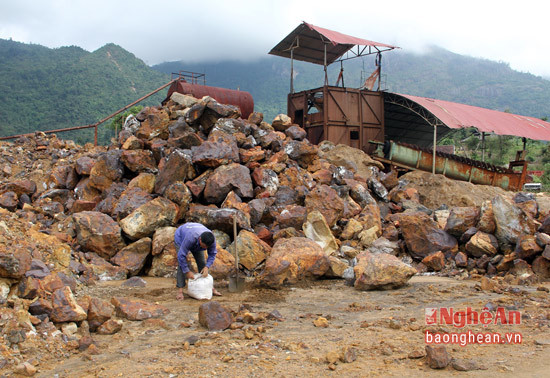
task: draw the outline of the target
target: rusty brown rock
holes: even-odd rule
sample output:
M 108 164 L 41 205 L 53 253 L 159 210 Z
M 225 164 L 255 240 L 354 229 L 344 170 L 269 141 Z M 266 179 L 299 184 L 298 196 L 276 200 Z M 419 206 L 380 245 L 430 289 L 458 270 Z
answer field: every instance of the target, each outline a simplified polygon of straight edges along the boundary
M 439 251 L 424 257 L 426 258 L 422 259 L 422 263 L 432 270 L 435 271 L 441 271 L 445 266 L 445 255 L 440 251 Z
M 306 220 L 307 214 L 307 210 L 305 207 L 297 205 L 288 205 L 282 208 L 272 208 L 270 209 L 276 221 L 280 228 L 286 228 L 290 227 L 298 229 L 301 229 L 303 225 Z
M 230 311 L 224 307 L 216 301 L 210 301 L 203 304 L 199 307 L 199 323 L 204 327 L 211 331 L 219 331 L 224 330 L 230 327 L 233 322 L 233 317 Z
M 495 218 L 494 216 L 492 202 L 490 201 L 485 201 L 480 208 L 480 218 L 478 223 L 476 227 L 480 231 L 490 234 L 494 234 L 496 227 Z
M 463 268 L 468 266 L 468 258 L 466 254 L 462 252 L 458 252 L 455 257 L 455 260 L 457 267 L 461 267 Z
M 279 239 L 275 244 L 270 255 L 266 261 L 265 268 L 260 277 L 261 283 L 270 287 L 278 287 L 286 283 L 291 284 L 303 279 L 323 276 L 330 268 L 330 260 L 319 245 L 313 241 L 306 238 L 297 237 L 293 237 L 288 239 Z
M 340 219 L 343 213 L 345 204 L 343 200 L 339 197 L 338 192 L 332 188 L 326 185 L 320 185 L 313 189 L 305 198 L 305 206 L 308 212 L 308 213 L 317 210 L 325 217 L 327 224 L 331 227 Z
M 224 209 L 220 209 L 212 205 L 206 206 L 195 204 L 191 204 L 186 217 L 186 222 L 194 222 L 203 224 L 208 228 L 214 230 L 216 229 L 224 232 L 230 234 L 233 232 L 233 218 L 236 217 L 237 221 L 237 225 L 239 229 L 245 229 L 250 230 L 250 219 L 240 210 L 226 208 Z
M 24 277 L 25 273 L 30 269 L 32 258 L 30 250 L 22 246 L 12 246 L 7 250 L 0 251 L 0 277 L 20 279 L 20 278 Z
M 161 167 L 159 164 L 159 172 L 155 184 L 155 192 L 162 195 L 167 187 L 171 184 L 178 181 L 185 181 L 189 179 L 193 179 L 195 176 L 195 172 L 190 157 L 183 153 L 182 150 L 174 150 L 166 159 L 165 164 Z
M 96 277 L 101 280 L 121 280 L 127 278 L 127 273 L 125 269 L 121 267 L 113 265 L 101 257 L 92 253 L 87 255 L 89 262 L 84 263 L 86 269 L 92 272 L 94 277 Z
M 240 163 L 239 150 L 235 138 L 221 138 L 221 137 L 214 140 L 210 140 L 203 142 L 200 146 L 192 147 L 193 163 L 203 167 L 216 168 L 222 165 L 233 163 Z
M 51 320 L 54 322 L 68 322 L 73 321 L 78 322 L 87 319 L 87 313 L 77 303 L 70 288 L 66 286 L 55 291 L 52 296 L 52 305 Z
M 256 125 L 259 125 L 263 120 L 263 113 L 254 111 L 254 112 L 251 113 L 248 118 L 248 121 Z
M 124 142 L 121 148 L 124 150 L 139 150 L 144 148 L 144 140 L 140 139 L 133 135 L 130 135 Z
M 156 180 L 156 175 L 152 174 L 153 173 L 142 172 L 132 179 L 128 184 L 128 188 L 139 188 L 148 193 L 153 193 Z
M 406 264 L 393 255 L 385 254 L 375 254 L 364 251 L 357 256 L 357 264 L 354 269 L 356 279 L 354 285 L 357 290 L 384 290 L 397 288 L 405 285 L 408 281 L 417 271 L 412 267 Z
M 532 269 L 535 274 L 542 280 L 549 280 L 550 278 L 550 261 L 543 257 L 544 256 L 539 256 L 537 257 L 536 257 L 532 264 Z
M 123 248 L 114 256 L 109 260 L 113 263 L 124 268 L 128 272 L 128 276 L 134 276 L 140 273 L 144 266 L 147 258 L 151 252 L 151 246 L 152 242 L 150 237 L 145 237 Z
M 402 233 L 408 249 L 412 257 L 418 259 L 422 259 L 434 252 L 441 251 L 445 254 L 450 253 L 455 253 L 458 249 L 458 243 L 455 238 L 439 228 L 434 220 L 426 214 L 420 213 L 403 214 L 399 217 L 400 227 Z
M 261 187 L 265 193 L 266 193 L 270 196 L 274 196 L 279 188 L 279 180 L 277 174 L 273 170 L 265 168 L 260 167 L 255 169 L 252 173 L 251 177 L 255 185 Z
M 23 179 L 21 180 L 17 180 L 8 182 L 0 186 L 0 192 L 2 193 L 10 191 L 15 192 L 18 196 L 22 196 L 20 195 L 25 194 L 31 196 L 36 193 L 37 189 L 36 183 L 31 180 Z
M 121 160 L 124 165 L 131 171 L 135 173 L 147 172 L 150 173 L 157 173 L 157 164 L 152 152 L 153 151 L 147 150 L 124 150 L 121 155 Z
M 18 205 L 19 201 L 18 197 L 16 193 L 11 191 L 9 191 L 2 194 L 0 194 L 0 207 L 6 209 L 10 211 L 15 211 Z
M 246 164 L 254 162 L 260 162 L 264 160 L 266 156 L 266 151 L 262 149 L 259 145 L 254 147 L 249 149 L 242 149 L 242 147 L 239 151 L 239 154 L 240 160 L 242 164 Z
M 305 139 L 307 135 L 307 132 L 302 128 L 297 125 L 293 124 L 288 128 L 284 131 L 287 136 L 292 139 L 295 140 L 301 141 Z
M 169 131 L 168 128 L 171 122 L 169 118 L 169 115 L 166 109 L 159 107 L 148 107 L 142 110 L 143 120 L 135 134 L 137 138 L 148 140 L 155 138 L 167 139 L 169 135 Z
M 271 251 L 271 247 L 264 242 L 254 233 L 246 230 L 241 230 L 237 237 L 237 249 L 239 257 L 239 263 L 247 269 L 249 270 L 253 270 L 263 261 L 268 257 Z M 229 251 L 234 252 L 234 244 L 232 243 L 228 248 Z
M 498 251 L 498 242 L 495 236 L 479 231 L 474 234 L 466 244 L 465 247 L 466 251 L 473 257 L 480 257 L 485 254 L 489 256 L 494 256 Z
M 117 316 L 130 320 L 142 320 L 161 317 L 166 315 L 170 312 L 167 308 L 143 300 L 135 299 L 131 299 L 123 297 L 115 297 L 111 299 L 111 303 L 115 306 Z
M 96 330 L 97 333 L 103 335 L 112 335 L 118 332 L 122 329 L 123 325 L 123 321 L 118 319 L 109 319 L 99 326 Z
M 114 311 L 114 306 L 109 302 L 99 298 L 90 298 L 89 301 L 88 314 L 87 319 L 89 326 L 90 331 L 94 331 L 100 326 L 108 320 L 112 318 Z
M 516 243 L 521 235 L 533 235 L 536 230 L 535 222 L 529 217 L 519 208 L 502 196 L 498 195 L 492 200 L 492 204 L 496 227 L 495 235 L 501 244 L 511 244 Z
M 59 165 L 54 167 L 47 178 L 46 183 L 48 189 L 64 189 L 68 188 L 72 189 L 77 183 L 72 182 L 75 178 L 74 173 L 74 169 L 72 166 L 64 165 Z M 68 181 L 72 181 L 71 182 L 68 187 Z
M 291 188 L 295 188 L 301 186 L 303 186 L 308 189 L 312 189 L 315 185 L 315 181 L 311 173 L 304 169 L 297 167 L 292 166 L 292 167 L 283 170 L 278 174 L 280 186 L 287 186 Z M 270 168 L 277 172 L 274 166 Z M 269 167 L 269 164 L 264 166 Z
M 448 366 L 451 361 L 451 359 L 446 350 L 445 346 L 441 345 L 432 346 L 428 345 L 425 347 L 426 351 L 426 359 L 429 367 L 433 369 L 442 369 Z
M 299 163 L 302 168 L 306 168 L 313 160 L 318 158 L 318 152 L 317 147 L 313 145 L 307 140 L 292 140 L 286 142 L 283 147 L 289 158 Z
M 153 196 L 140 188 L 132 187 L 133 188 L 128 188 L 123 192 L 120 195 L 114 206 L 114 208 L 111 213 L 114 218 L 118 220 L 122 219 L 126 217 L 135 210 L 141 206 L 149 202 L 153 199 Z
M 236 163 L 230 164 L 218 167 L 208 179 L 204 191 L 204 198 L 210 203 L 221 203 L 230 191 L 234 190 L 236 194 L 243 198 L 253 198 L 253 189 L 252 180 L 250 174 L 250 170 L 246 167 Z
M 159 197 L 142 205 L 120 221 L 120 226 L 126 235 L 133 240 L 140 239 L 144 237 L 152 236 L 157 228 L 174 225 L 177 218 L 178 208 L 176 204 L 163 197 Z
M 445 231 L 450 234 L 456 237 L 459 237 L 470 228 L 475 227 L 479 220 L 480 214 L 480 210 L 476 207 L 454 207 L 450 209 L 450 213 L 445 227 Z
M 542 252 L 544 250 L 537 244 L 535 235 L 523 235 L 518 238 L 515 251 L 519 259 L 527 259 L 532 257 Z
M 109 258 L 125 246 L 121 233 L 121 229 L 115 221 L 107 215 L 96 211 L 86 211 L 78 213 L 72 215 L 75 223 L 75 229 L 78 243 L 86 250 L 93 251 L 104 257 Z
M 89 180 L 89 185 L 100 191 L 104 191 L 110 187 L 112 183 L 118 181 L 123 177 L 124 167 L 120 158 L 122 153 L 120 150 L 111 150 L 100 155 L 96 161 L 90 172 Z

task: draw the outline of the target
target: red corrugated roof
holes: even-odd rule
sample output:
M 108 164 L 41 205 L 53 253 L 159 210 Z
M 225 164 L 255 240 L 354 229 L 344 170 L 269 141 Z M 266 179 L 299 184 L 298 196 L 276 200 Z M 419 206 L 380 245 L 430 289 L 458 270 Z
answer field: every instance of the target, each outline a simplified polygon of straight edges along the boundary
M 529 138 L 535 140 L 545 140 L 550 141 L 550 123 L 533 117 L 529 117 L 452 102 L 434 99 L 402 94 L 398 94 L 417 103 L 425 108 L 438 118 L 446 125 L 451 128 L 461 128 L 474 127 L 480 131 L 485 132 L 491 132 L 501 135 L 511 135 Z
M 306 22 L 302 22 L 306 25 L 312 30 L 314 30 L 325 37 L 335 46 L 339 44 L 358 45 L 363 46 L 384 47 L 388 48 L 393 49 L 398 47 L 382 43 L 372 41 L 351 36 L 338 32 L 327 29 L 310 24 Z
M 291 48 L 293 52 L 293 59 L 324 65 L 325 61 L 325 47 L 326 49 L 326 63 L 331 64 L 355 46 L 370 46 L 363 51 L 358 55 L 365 55 L 390 50 L 398 47 L 354 37 L 310 24 L 303 22 L 273 48 L 268 54 L 291 58 Z

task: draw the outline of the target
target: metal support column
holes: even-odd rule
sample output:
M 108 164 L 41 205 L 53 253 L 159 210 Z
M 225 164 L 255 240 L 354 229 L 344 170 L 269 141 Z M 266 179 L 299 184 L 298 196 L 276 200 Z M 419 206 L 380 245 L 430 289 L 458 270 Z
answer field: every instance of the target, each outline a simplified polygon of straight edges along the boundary
M 433 148 L 433 154 L 432 170 L 432 174 L 435 174 L 436 158 L 437 140 L 437 127 L 438 126 L 434 125 Z

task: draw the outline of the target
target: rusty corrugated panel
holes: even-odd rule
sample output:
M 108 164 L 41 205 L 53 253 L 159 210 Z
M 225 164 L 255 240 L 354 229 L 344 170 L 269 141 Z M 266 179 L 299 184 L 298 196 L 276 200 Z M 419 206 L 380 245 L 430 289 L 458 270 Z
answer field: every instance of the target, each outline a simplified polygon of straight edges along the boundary
M 440 174 L 452 179 L 471 182 L 475 184 L 499 186 L 507 190 L 521 190 L 525 180 L 526 162 L 523 162 L 523 171 L 517 172 L 512 169 L 498 166 L 483 162 L 451 154 L 439 152 L 436 152 L 435 173 Z M 373 156 L 379 160 L 411 169 L 417 169 L 430 172 L 432 171 L 433 158 L 432 149 L 424 148 L 403 143 L 392 142 L 381 143 Z
M 250 114 L 254 111 L 254 102 L 252 96 L 249 92 L 216 87 L 188 83 L 181 80 L 176 80 L 170 87 L 168 91 L 166 100 L 168 100 L 173 92 L 191 95 L 199 99 L 205 96 L 210 96 L 220 103 L 234 105 L 239 107 L 241 111 L 241 115 L 243 119 L 247 119 Z
M 511 135 L 529 138 L 535 140 L 545 140 L 550 141 L 550 123 L 536 118 L 507 113 L 469 105 L 428 98 L 402 94 L 397 94 L 415 102 L 425 108 L 450 128 L 462 128 L 473 127 L 482 132 L 487 132 L 502 135 Z

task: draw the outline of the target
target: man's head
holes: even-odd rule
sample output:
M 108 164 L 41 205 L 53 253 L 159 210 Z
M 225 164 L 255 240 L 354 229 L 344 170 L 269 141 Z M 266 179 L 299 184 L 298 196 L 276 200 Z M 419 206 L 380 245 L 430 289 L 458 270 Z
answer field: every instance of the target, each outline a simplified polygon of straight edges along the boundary
M 215 242 L 215 238 L 212 232 L 206 231 L 207 232 L 203 232 L 200 236 L 200 241 L 199 241 L 202 248 L 206 248 L 205 249 L 209 247 Z

